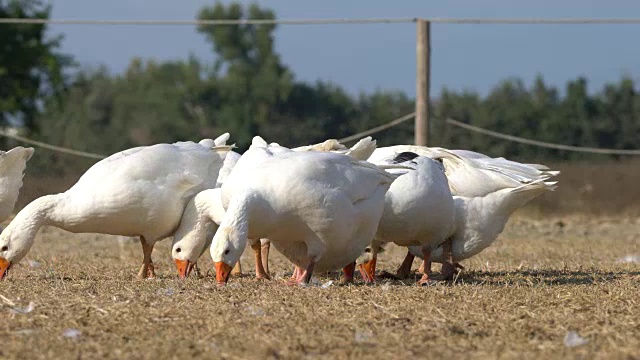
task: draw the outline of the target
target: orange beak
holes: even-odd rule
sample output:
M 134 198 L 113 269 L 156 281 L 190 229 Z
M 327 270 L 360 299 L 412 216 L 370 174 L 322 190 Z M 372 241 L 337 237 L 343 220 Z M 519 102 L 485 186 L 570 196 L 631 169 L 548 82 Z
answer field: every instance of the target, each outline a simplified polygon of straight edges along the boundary
M 373 259 L 367 262 L 360 265 L 359 264 L 359 269 L 362 276 L 364 282 L 367 283 L 373 283 L 375 280 L 375 273 L 377 257 L 374 257 Z
M 189 275 L 195 264 L 196 263 L 192 263 L 188 260 L 181 260 L 175 259 L 177 260 L 174 260 L 178 271 L 178 275 L 180 279 L 184 279 L 189 276 Z
M 8 275 L 8 272 L 11 266 L 11 262 L 5 259 L 0 257 L 0 280 L 1 280 L 6 276 Z
M 221 286 L 225 285 L 228 280 L 230 274 L 232 270 L 231 266 L 223 262 L 215 262 L 216 276 L 216 280 L 219 286 Z

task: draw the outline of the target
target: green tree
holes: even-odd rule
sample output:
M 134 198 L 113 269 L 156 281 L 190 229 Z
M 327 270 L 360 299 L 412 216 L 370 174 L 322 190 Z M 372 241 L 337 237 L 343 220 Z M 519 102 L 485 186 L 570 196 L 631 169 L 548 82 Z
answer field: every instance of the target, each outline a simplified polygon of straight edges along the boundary
M 65 87 L 64 69 L 72 64 L 70 56 L 59 53 L 61 36 L 47 37 L 47 26 L 43 24 L 1 24 L 0 29 L 0 125 L 7 125 L 11 119 L 18 121 L 31 130 L 36 130 L 35 118 L 41 109 L 41 103 L 48 101 L 50 97 L 59 97 Z M 0 0 L 0 18 L 48 19 L 51 7 L 38 0 Z
M 259 133 L 260 127 L 272 125 L 273 115 L 278 106 L 287 99 L 291 91 L 293 77 L 287 67 L 282 64 L 279 55 L 275 52 L 273 35 L 276 25 L 255 25 L 247 24 L 235 26 L 199 26 L 198 31 L 204 35 L 211 44 L 216 56 L 215 74 L 219 107 L 212 110 L 214 114 L 208 114 L 217 124 L 230 130 L 240 144 L 248 144 L 253 136 Z M 275 14 L 270 10 L 262 9 L 256 4 L 252 4 L 246 9 L 236 2 L 226 6 L 219 2 L 213 6 L 203 8 L 197 17 L 202 20 L 275 19 Z
M 286 146 L 296 146 L 318 142 L 330 138 L 342 138 L 387 122 L 413 111 L 415 101 L 401 92 L 381 91 L 351 95 L 338 85 L 321 81 L 310 83 L 296 80 L 275 50 L 274 25 L 242 25 L 237 26 L 203 26 L 198 29 L 211 44 L 215 57 L 215 63 L 205 64 L 192 57 L 182 61 L 159 62 L 134 59 L 124 74 L 112 75 L 104 69 L 79 72 L 62 102 L 46 102 L 46 110 L 34 123 L 42 129 L 40 138 L 48 142 L 86 151 L 108 154 L 133 146 L 213 137 L 228 131 L 242 152 L 257 134 Z M 486 136 L 448 125 L 444 120 L 450 118 L 503 133 L 560 144 L 614 148 L 636 148 L 640 140 L 640 98 L 631 79 L 624 78 L 617 83 L 609 84 L 599 93 L 588 94 L 586 77 L 567 82 L 565 96 L 539 76 L 530 87 L 517 77 L 501 81 L 486 97 L 471 91 L 456 92 L 445 88 L 431 103 L 432 118 L 430 144 L 449 148 L 470 149 L 491 155 L 529 161 L 597 158 L 592 155 L 578 154 L 519 144 Z M 235 3 L 217 4 L 201 9 L 199 19 L 274 19 L 274 13 L 255 4 L 244 7 Z M 413 143 L 413 122 L 408 122 L 374 135 L 380 146 Z M 46 165 L 58 164 L 60 169 L 71 169 L 75 160 L 64 155 L 51 155 Z
M 617 143 L 618 147 L 625 149 L 637 149 L 640 143 L 640 98 L 637 93 L 632 79 L 625 77 L 617 84 L 607 84 L 601 96 L 601 115 L 598 120 L 593 126 L 593 136 L 597 145 Z
M 62 104 L 50 104 L 44 114 L 37 121 L 42 130 L 39 139 L 46 142 L 80 150 L 107 155 L 131 147 L 162 142 L 173 142 L 187 139 L 198 140 L 203 137 L 219 136 L 223 129 L 209 129 L 201 107 L 206 101 L 201 99 L 208 83 L 202 76 L 203 71 L 200 63 L 194 59 L 159 63 L 136 58 L 132 60 L 125 74 L 113 76 L 104 68 L 82 71 L 77 74 Z M 55 163 L 66 169 L 76 160 L 67 156 L 57 156 L 47 159 L 51 164 Z
M 370 128 L 384 124 L 414 111 L 415 107 L 415 102 L 402 92 L 396 91 L 377 91 L 371 94 L 361 93 L 357 102 L 357 107 L 356 112 L 350 122 L 353 125 L 339 137 L 347 136 L 370 129 Z M 377 139 L 378 146 L 386 146 L 400 144 L 412 144 L 414 139 L 414 121 L 408 121 L 404 123 L 380 132 L 371 136 Z

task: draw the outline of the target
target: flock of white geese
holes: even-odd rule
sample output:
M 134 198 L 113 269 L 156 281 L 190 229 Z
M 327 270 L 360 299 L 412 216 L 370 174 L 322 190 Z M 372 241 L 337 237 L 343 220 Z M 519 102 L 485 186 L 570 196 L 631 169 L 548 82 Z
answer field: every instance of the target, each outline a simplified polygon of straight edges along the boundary
M 383 254 L 385 244 L 391 243 L 408 248 L 406 258 L 394 276 L 407 278 L 415 256 L 422 258 L 420 285 L 450 279 L 462 268 L 460 262 L 479 253 L 494 242 L 512 213 L 540 194 L 555 189 L 556 182 L 549 180 L 559 173 L 539 164 L 525 164 L 468 151 L 405 145 L 376 148 L 376 142 L 368 136 L 349 149 L 335 140 L 292 149 L 254 137 L 251 147 L 242 155 L 234 151 L 227 133 L 215 139 L 137 147 L 114 154 L 89 168 L 72 187 L 63 193 L 42 196 L 24 207 L 0 234 L 0 279 L 6 277 L 11 267 L 25 257 L 33 245 L 40 228 L 46 224 L 76 233 L 95 233 L 139 237 L 143 252 L 143 264 L 138 274 L 139 278 L 154 278 L 155 274 L 151 253 L 157 241 L 173 236 L 171 254 L 181 278 L 188 276 L 207 247 L 215 264 L 217 284 L 225 285 L 248 244 L 255 253 L 256 278 L 269 279 L 268 256 L 271 244 L 295 266 L 288 284 L 308 284 L 314 271 L 323 272 L 343 269 L 343 282 L 352 282 L 357 266 L 364 282 L 376 282 L 376 258 Z M 21 186 L 26 165 L 34 149 L 19 147 L 0 154 L 0 222 L 12 213 Z M 432 261 L 443 264 L 440 276 L 432 275 Z

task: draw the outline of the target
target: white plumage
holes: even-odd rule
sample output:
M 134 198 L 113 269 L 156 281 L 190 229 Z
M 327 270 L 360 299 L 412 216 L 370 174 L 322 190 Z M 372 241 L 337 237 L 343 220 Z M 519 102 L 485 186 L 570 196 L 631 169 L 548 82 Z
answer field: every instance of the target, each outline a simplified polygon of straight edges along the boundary
M 139 276 L 153 276 L 153 267 L 151 263 L 151 252 L 156 241 L 171 236 L 178 226 L 188 199 L 200 191 L 214 187 L 226 154 L 230 150 L 230 146 L 210 147 L 191 142 L 179 142 L 172 144 L 161 144 L 133 148 L 115 154 L 95 164 L 81 176 L 77 183 L 64 193 L 43 196 L 33 201 L 20 212 L 0 236 L 0 257 L 6 265 L 20 261 L 30 249 L 41 226 L 52 225 L 75 233 L 90 232 L 126 236 L 139 236 L 144 250 L 144 261 Z M 205 145 L 210 145 L 211 140 L 205 140 Z
M 476 255 L 493 243 L 502 231 L 512 213 L 523 206 L 536 197 L 547 191 L 553 191 L 556 187 L 556 182 L 546 182 L 542 180 L 537 180 L 531 183 L 514 188 L 501 189 L 481 197 L 454 197 L 456 208 L 456 229 L 451 238 L 452 242 L 452 254 L 454 262 L 459 262 Z M 431 253 L 433 261 L 440 262 L 447 261 L 441 245 Z M 420 249 L 416 247 L 410 247 L 411 254 L 422 257 Z
M 229 268 L 239 259 L 248 239 L 268 238 L 277 249 L 297 266 L 306 270 L 297 278 L 299 282 L 308 282 L 313 270 L 326 271 L 338 269 L 352 263 L 370 242 L 376 230 L 384 204 L 384 195 L 395 177 L 376 166 L 344 155 L 319 152 L 272 152 L 267 147 L 253 147 L 244 154 L 222 189 L 222 198 L 227 210 L 223 221 L 215 235 L 211 248 L 211 256 L 217 264 L 218 281 L 225 281 Z M 242 163 L 261 163 L 253 168 L 249 176 L 243 171 L 235 171 L 243 168 Z M 232 179 L 238 175 L 245 179 L 240 185 Z
M 377 252 L 383 244 L 392 242 L 400 246 L 415 246 L 424 254 L 428 254 L 446 240 L 454 232 L 455 218 L 455 212 L 454 203 L 442 165 L 438 162 L 427 157 L 421 157 L 414 153 L 405 152 L 386 160 L 377 162 L 381 164 L 387 164 L 401 161 L 407 158 L 412 160 L 402 163 L 411 166 L 416 170 L 401 176 L 392 184 L 385 197 L 385 205 L 375 238 L 369 248 L 371 251 L 358 259 L 361 273 L 366 282 L 374 281 Z M 421 282 L 429 281 L 429 274 L 425 274 Z
M 349 149 L 334 139 L 329 139 L 322 143 L 290 149 L 275 143 L 267 143 L 261 136 L 257 136 L 252 139 L 251 149 L 259 148 L 264 150 L 254 154 L 250 157 L 241 156 L 233 151 L 228 154 L 217 181 L 217 188 L 227 183 L 224 199 L 221 193 L 208 191 L 192 199 L 187 206 L 181 223 L 175 235 L 172 247 L 172 256 L 177 266 L 180 277 L 186 277 L 198 259 L 210 244 L 212 239 L 209 235 L 216 231 L 230 199 L 238 187 L 242 186 L 246 179 L 252 176 L 253 169 L 275 154 L 298 152 L 333 152 L 347 155 L 360 160 L 365 160 L 372 154 L 376 147 L 376 141 L 369 137 L 363 138 Z M 254 250 L 256 263 L 256 277 L 261 278 L 269 278 L 268 259 L 270 244 L 269 239 L 249 239 L 249 243 Z M 199 225 L 208 218 L 215 223 L 205 226 Z M 211 209 L 216 209 L 217 213 L 210 213 Z M 238 262 L 238 272 L 240 267 Z
M 375 162 L 402 152 L 411 152 L 442 161 L 455 204 L 455 229 L 449 239 L 431 252 L 431 260 L 443 263 L 443 272 L 446 277 L 451 277 L 454 271 L 453 264 L 477 254 L 494 242 L 503 229 L 511 214 L 534 198 L 547 191 L 554 191 L 557 182 L 547 180 L 560 173 L 538 164 L 523 164 L 501 158 L 491 158 L 479 153 L 462 150 L 451 150 L 409 145 L 400 145 L 376 149 L 369 160 Z M 410 246 L 403 266 L 411 263 L 413 256 L 424 257 L 421 247 Z M 397 271 L 401 274 L 407 274 L 407 267 L 402 267 Z M 425 271 L 428 272 L 429 263 L 425 263 Z

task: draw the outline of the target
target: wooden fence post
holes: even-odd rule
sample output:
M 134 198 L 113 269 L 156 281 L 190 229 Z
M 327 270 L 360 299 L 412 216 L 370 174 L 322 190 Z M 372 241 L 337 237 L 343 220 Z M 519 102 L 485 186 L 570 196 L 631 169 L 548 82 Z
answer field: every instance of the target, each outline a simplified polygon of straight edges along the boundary
M 415 145 L 427 146 L 429 134 L 429 118 L 430 64 L 430 25 L 429 20 L 417 19 L 417 34 L 416 51 L 417 55 L 416 92 L 416 101 L 415 105 L 416 111 L 414 137 L 415 135 Z

